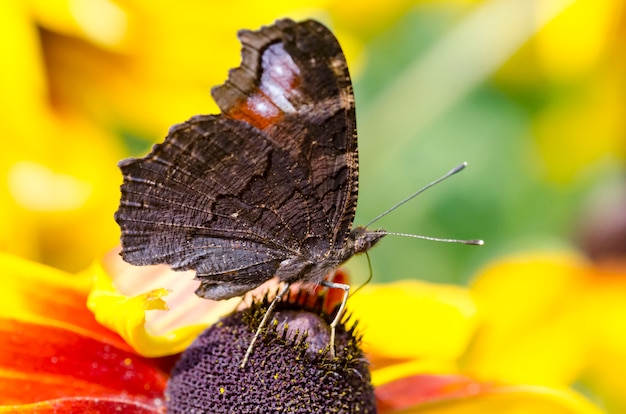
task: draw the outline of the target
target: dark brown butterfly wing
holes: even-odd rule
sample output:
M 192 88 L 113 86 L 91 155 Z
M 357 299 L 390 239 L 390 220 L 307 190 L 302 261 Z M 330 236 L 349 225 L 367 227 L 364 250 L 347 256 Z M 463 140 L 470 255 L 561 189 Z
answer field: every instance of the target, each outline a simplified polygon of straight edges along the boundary
M 167 263 L 176 269 L 194 269 L 201 284 L 197 294 L 210 299 L 221 299 L 243 294 L 272 277 L 285 260 L 296 258 L 323 260 L 330 250 L 340 248 L 349 234 L 356 205 L 357 173 L 356 135 L 353 96 L 345 59 L 334 36 L 321 24 L 310 21 L 300 23 L 284 20 L 255 32 L 244 31 L 239 34 L 243 45 L 241 67 L 231 70 L 227 83 L 213 90 L 214 98 L 223 111 L 221 115 L 198 116 L 172 128 L 165 141 L 144 158 L 124 160 L 120 165 L 124 176 L 120 206 L 115 217 L 122 230 L 122 255 L 126 261 L 137 265 Z M 295 275 L 306 280 L 305 274 Z
M 358 185 L 358 165 L 356 123 L 353 91 L 345 57 L 336 38 L 329 30 L 318 22 L 309 20 L 297 24 L 290 20 L 282 20 L 257 32 L 241 31 L 239 37 L 242 44 L 242 66 L 230 71 L 229 78 L 224 84 L 213 89 L 214 98 L 226 116 L 246 121 L 267 133 L 277 145 L 289 152 L 301 168 L 305 170 L 321 204 L 330 230 L 326 235 L 335 247 L 340 247 L 347 237 L 353 221 L 356 208 Z

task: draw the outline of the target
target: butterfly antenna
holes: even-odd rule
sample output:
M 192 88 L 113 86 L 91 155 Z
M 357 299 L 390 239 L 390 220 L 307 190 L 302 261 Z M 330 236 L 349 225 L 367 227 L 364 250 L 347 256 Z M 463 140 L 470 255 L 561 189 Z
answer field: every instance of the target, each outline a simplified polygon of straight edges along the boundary
M 423 187 L 419 190 L 390 208 L 377 216 L 364 226 L 366 227 L 370 227 L 370 225 L 379 220 L 393 211 L 404 204 L 408 202 L 428 189 L 450 177 L 455 174 L 461 171 L 467 166 L 467 162 L 463 162 L 463 163 L 454 168 L 442 176 Z
M 466 240 L 460 239 L 440 238 L 428 236 L 419 235 L 402 233 L 390 232 L 383 231 L 379 231 L 375 233 L 378 234 L 392 235 L 396 236 L 409 237 L 428 240 L 442 242 L 453 243 L 457 243 L 469 245 L 484 245 L 484 241 L 480 239 L 470 239 Z
M 244 368 L 252 352 L 254 345 L 256 341 L 267 324 L 272 313 L 276 305 L 282 298 L 285 294 L 289 288 L 289 284 L 285 283 L 284 285 L 270 304 L 254 335 L 247 349 L 241 364 L 240 368 Z

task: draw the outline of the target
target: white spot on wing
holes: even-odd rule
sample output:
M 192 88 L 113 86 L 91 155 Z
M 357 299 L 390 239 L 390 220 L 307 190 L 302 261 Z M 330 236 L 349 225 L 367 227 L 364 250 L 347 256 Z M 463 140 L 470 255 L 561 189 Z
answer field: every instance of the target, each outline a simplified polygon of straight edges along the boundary
M 285 113 L 295 112 L 295 108 L 287 98 L 285 95 L 285 90 L 281 88 L 281 86 L 273 82 L 269 82 L 264 85 L 263 84 L 261 88 L 266 95 Z
M 264 53 L 262 59 L 263 61 L 262 66 L 264 70 L 261 77 L 260 89 L 271 101 L 275 105 L 285 113 L 290 113 L 297 112 L 293 102 L 298 100 L 299 96 L 299 92 L 295 87 L 298 83 L 298 79 L 300 76 L 300 70 L 291 57 L 284 49 L 283 44 L 278 43 L 268 47 Z
M 254 112 L 264 118 L 271 118 L 275 117 L 279 115 L 279 110 L 275 106 L 270 104 L 265 97 L 257 95 L 252 95 L 249 99 L 248 103 Z

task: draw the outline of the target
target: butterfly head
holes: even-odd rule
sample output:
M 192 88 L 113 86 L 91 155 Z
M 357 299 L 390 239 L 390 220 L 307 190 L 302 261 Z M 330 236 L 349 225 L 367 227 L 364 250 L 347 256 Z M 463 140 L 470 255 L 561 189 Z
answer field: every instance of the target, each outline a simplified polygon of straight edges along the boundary
M 377 230 L 370 230 L 366 227 L 358 226 L 351 231 L 349 235 L 348 241 L 354 254 L 362 253 L 367 251 L 376 244 L 379 240 L 383 238 L 387 233 L 386 231 L 381 229 Z

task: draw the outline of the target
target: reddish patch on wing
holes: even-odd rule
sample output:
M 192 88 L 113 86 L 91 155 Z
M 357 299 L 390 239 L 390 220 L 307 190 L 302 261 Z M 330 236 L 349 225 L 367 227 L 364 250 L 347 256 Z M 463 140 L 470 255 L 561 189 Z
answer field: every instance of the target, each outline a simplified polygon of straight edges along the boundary
M 66 397 L 115 397 L 150 405 L 162 399 L 168 375 L 156 365 L 162 361 L 143 358 L 131 352 L 80 334 L 72 330 L 53 326 L 47 326 L 0 318 L 0 390 L 0 404 L 25 404 Z
M 257 88 L 247 93 L 246 98 L 241 100 L 226 110 L 225 114 L 235 119 L 244 121 L 262 130 L 275 125 L 279 122 L 285 114 L 297 112 L 297 102 L 301 101 L 303 97 L 300 89 L 302 81 L 300 74 L 300 69 L 289 54 L 285 51 L 283 43 L 275 43 L 266 48 L 261 58 L 261 72 Z
M 375 391 L 379 412 L 390 412 L 396 410 L 405 409 L 429 402 L 465 398 L 483 394 L 493 389 L 493 384 L 478 382 L 470 378 L 456 375 L 437 376 L 433 375 L 417 375 L 409 377 L 405 377 L 377 387 Z
M 230 108 L 226 115 L 234 119 L 243 121 L 259 129 L 263 130 L 271 126 L 280 121 L 284 114 L 277 107 L 272 104 L 271 100 L 258 91 L 256 91 L 248 96 L 246 100 L 242 100 L 237 105 Z M 259 107 L 265 107 L 268 109 L 263 112 L 259 111 Z

